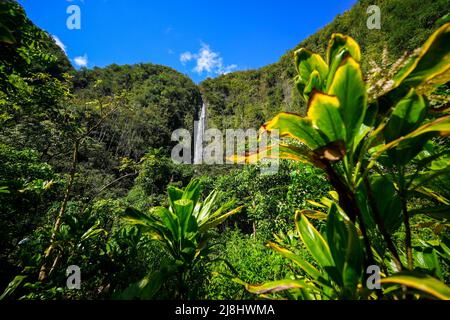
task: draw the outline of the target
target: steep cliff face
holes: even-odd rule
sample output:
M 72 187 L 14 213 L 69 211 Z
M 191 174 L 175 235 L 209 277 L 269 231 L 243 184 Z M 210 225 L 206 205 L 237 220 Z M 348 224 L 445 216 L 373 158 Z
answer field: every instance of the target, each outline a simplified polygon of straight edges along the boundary
M 295 90 L 292 90 L 292 79 L 294 75 L 293 52 L 302 46 L 324 55 L 330 36 L 336 32 L 350 35 L 360 44 L 363 54 L 362 66 L 364 70 L 368 70 L 370 60 L 379 61 L 382 57 L 384 47 L 389 51 L 389 61 L 395 61 L 406 52 L 410 52 L 421 46 L 432 32 L 438 27 L 436 21 L 450 10 L 450 2 L 446 0 L 361 0 L 352 9 L 338 16 L 329 24 L 303 41 L 296 47 L 286 53 L 278 62 L 260 69 L 227 74 L 214 79 L 208 79 L 202 82 L 200 86 L 204 99 L 208 102 L 210 124 L 220 128 L 229 127 L 257 127 L 277 113 L 282 110 L 304 113 L 305 107 Z M 366 25 L 368 16 L 367 9 L 370 5 L 378 5 L 381 10 L 381 29 L 369 30 Z

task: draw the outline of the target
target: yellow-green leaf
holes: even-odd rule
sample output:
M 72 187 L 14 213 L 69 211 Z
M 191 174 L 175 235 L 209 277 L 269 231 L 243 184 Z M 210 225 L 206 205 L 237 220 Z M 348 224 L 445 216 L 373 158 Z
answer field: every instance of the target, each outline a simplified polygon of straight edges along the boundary
M 302 48 L 294 52 L 295 62 L 295 67 L 297 72 L 299 76 L 299 80 L 306 85 L 310 78 L 311 73 L 316 70 L 320 75 L 320 79 L 326 79 L 328 72 L 328 67 L 327 65 L 320 55 L 314 53 L 304 48 Z
M 328 93 L 337 97 L 339 101 L 340 105 L 339 111 L 346 128 L 346 143 L 348 150 L 353 143 L 354 138 L 356 137 L 360 130 L 361 125 L 363 121 L 367 107 L 367 97 L 366 88 L 360 66 L 353 58 L 349 56 L 345 59 L 337 70 L 329 89 Z
M 359 63 L 361 58 L 361 53 L 360 48 L 356 41 L 352 38 L 338 33 L 334 33 L 330 39 L 327 51 L 327 62 L 329 66 L 329 72 L 327 77 L 327 81 L 326 92 L 330 87 L 336 71 L 346 57 L 351 56 L 355 61 Z
M 322 277 L 321 273 L 312 265 L 308 262 L 292 252 L 272 242 L 270 242 L 266 245 L 278 253 L 286 258 L 290 259 L 292 261 L 305 271 L 306 273 L 314 279 L 317 280 Z
M 399 74 L 395 79 L 396 82 L 402 82 L 402 85 L 413 87 L 430 80 L 439 75 L 446 72 L 450 69 L 450 23 L 447 23 L 439 28 L 426 42 L 423 46 L 419 55 L 411 66 L 409 66 L 408 70 Z
M 280 280 L 269 282 L 259 285 L 253 285 L 247 284 L 246 289 L 250 292 L 255 294 L 272 293 L 285 290 L 292 289 L 296 289 L 308 287 L 312 287 L 301 280 L 296 280 L 286 279 L 284 280 Z
M 318 131 L 314 129 L 311 120 L 292 113 L 282 112 L 277 115 L 270 121 L 263 126 L 263 129 L 268 130 L 266 131 L 278 130 L 280 137 L 290 137 L 297 140 L 301 141 L 311 149 L 313 150 L 317 148 L 326 144 L 326 143 L 320 135 Z
M 295 219 L 296 228 L 299 235 L 302 241 L 307 249 L 320 266 L 326 270 L 330 270 L 330 269 L 335 267 L 333 259 L 331 254 L 330 249 L 327 243 L 323 237 L 301 212 L 297 212 Z
M 339 110 L 340 106 L 338 98 L 336 97 L 317 92 L 313 94 L 310 101 L 307 114 L 307 118 L 311 120 L 313 127 L 319 129 L 327 138 L 327 143 L 345 139 L 345 127 Z
M 450 288 L 442 282 L 428 275 L 416 273 L 408 272 L 401 272 L 403 273 L 398 273 L 390 277 L 382 279 L 379 281 L 383 284 L 389 283 L 393 283 L 402 285 L 424 292 L 433 296 L 439 299 L 446 300 L 450 300 Z

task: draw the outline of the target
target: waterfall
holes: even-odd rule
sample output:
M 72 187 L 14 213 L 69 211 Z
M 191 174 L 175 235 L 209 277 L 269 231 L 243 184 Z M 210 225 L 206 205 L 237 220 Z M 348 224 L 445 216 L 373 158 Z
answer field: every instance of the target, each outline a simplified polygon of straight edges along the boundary
M 206 104 L 204 103 L 203 102 L 199 118 L 199 121 L 194 122 L 194 133 L 195 137 L 194 148 L 194 164 L 200 164 L 202 163 L 203 155 L 203 142 L 206 124 Z

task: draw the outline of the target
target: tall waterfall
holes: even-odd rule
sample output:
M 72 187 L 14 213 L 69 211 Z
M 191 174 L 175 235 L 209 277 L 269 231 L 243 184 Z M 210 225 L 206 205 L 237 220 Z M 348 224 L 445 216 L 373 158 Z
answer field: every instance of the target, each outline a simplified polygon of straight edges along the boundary
M 200 164 L 202 163 L 203 155 L 203 143 L 206 124 L 207 119 L 206 118 L 206 108 L 207 108 L 205 103 L 203 103 L 200 114 L 199 121 L 194 123 L 194 132 L 195 136 L 194 149 L 194 164 Z

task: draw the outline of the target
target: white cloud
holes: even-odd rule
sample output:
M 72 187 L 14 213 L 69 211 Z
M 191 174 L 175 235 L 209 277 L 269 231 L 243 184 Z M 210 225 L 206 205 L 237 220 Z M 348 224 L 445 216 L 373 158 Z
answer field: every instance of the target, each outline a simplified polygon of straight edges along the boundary
M 193 54 L 189 52 L 185 52 L 180 55 L 180 60 L 183 65 L 187 64 L 185 63 L 195 58 Z
M 191 52 L 185 52 L 180 55 L 180 62 L 184 65 L 188 62 L 192 60 L 196 60 L 196 65 L 193 69 L 193 71 L 199 74 L 206 72 L 209 74 L 225 74 L 230 72 L 237 68 L 237 65 L 234 64 L 226 66 L 223 62 L 223 59 L 218 52 L 211 50 L 209 44 L 202 43 L 199 52 L 193 55 Z
M 52 37 L 56 44 L 57 45 L 67 54 L 66 49 L 67 48 L 64 44 L 56 35 L 52 35 L 51 37 Z
M 79 56 L 74 58 L 74 60 L 75 64 L 79 67 L 87 67 L 88 63 L 88 58 L 86 54 L 83 56 Z

